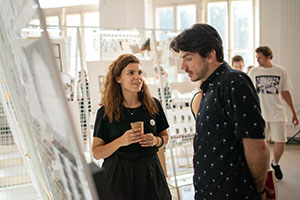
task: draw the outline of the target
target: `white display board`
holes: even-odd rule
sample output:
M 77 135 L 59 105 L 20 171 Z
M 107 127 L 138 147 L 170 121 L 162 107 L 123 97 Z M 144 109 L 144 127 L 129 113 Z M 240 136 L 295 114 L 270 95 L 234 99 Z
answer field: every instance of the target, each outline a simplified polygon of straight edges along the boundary
M 101 98 L 101 87 L 103 87 L 104 82 L 107 71 L 108 66 L 113 62 L 111 61 L 93 61 L 91 62 L 87 62 L 88 76 L 89 85 L 91 102 L 91 108 L 92 116 L 94 116 L 98 110 Z
M 33 179 L 34 185 L 41 195 L 42 199 L 98 199 L 90 171 L 85 161 L 79 140 L 77 131 L 66 99 L 61 80 L 59 71 L 65 71 L 66 62 L 62 61 L 59 69 L 56 61 L 57 57 L 62 57 L 61 50 L 55 52 L 46 32 L 45 27 L 45 21 L 42 15 L 42 11 L 36 1 L 30 0 L 3 0 L 0 5 L 0 72 L 3 79 L 0 84 L 6 84 L 8 88 L 6 92 L 11 97 L 6 99 L 6 105 L 12 105 L 5 108 L 6 115 L 14 115 L 14 120 L 9 121 L 11 127 L 19 127 L 13 133 L 14 139 L 21 143 L 19 147 L 21 152 L 28 157 L 27 163 L 31 165 L 31 174 Z M 22 27 L 23 29 L 33 16 L 39 16 L 44 31 L 41 37 L 29 42 L 22 42 L 18 39 Z M 3 93 L 3 87 L 0 87 L 1 93 Z

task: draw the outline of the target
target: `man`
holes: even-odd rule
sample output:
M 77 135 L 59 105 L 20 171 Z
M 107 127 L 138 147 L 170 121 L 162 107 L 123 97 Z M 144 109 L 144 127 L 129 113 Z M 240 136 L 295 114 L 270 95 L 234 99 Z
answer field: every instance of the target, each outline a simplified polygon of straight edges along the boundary
M 195 200 L 206 199 L 220 200 L 231 199 L 249 199 L 253 200 L 257 199 L 266 198 L 264 187 L 269 160 L 269 153 L 267 144 L 264 138 L 264 121 L 261 115 L 260 110 L 259 100 L 252 83 L 249 77 L 244 73 L 234 70 L 223 60 L 224 56 L 222 42 L 221 38 L 215 29 L 209 25 L 205 24 L 196 24 L 191 28 L 186 30 L 179 34 L 170 44 L 170 48 L 178 53 L 182 61 L 181 67 L 188 75 L 192 81 L 204 80 L 200 87 L 203 93 L 196 119 L 196 134 L 194 140 L 194 157 L 193 161 L 194 169 L 194 173 L 193 181 L 195 189 Z
M 232 60 L 232 68 L 240 71 L 243 71 L 244 65 L 244 61 L 242 57 L 243 56 L 237 55 L 233 57 Z
M 256 88 L 260 101 L 262 110 L 262 114 L 266 122 L 266 127 L 265 131 L 267 140 L 271 139 L 274 143 L 274 157 L 271 165 L 275 172 L 275 177 L 280 181 L 283 177 L 282 172 L 278 163 L 284 151 L 285 145 L 286 140 L 287 142 L 287 135 L 286 125 L 287 119 L 284 107 L 284 103 L 282 99 L 284 99 L 288 105 L 292 112 L 292 122 L 295 126 L 299 124 L 299 120 L 294 107 L 290 91 L 291 89 L 291 82 L 288 75 L 287 71 L 283 67 L 273 64 L 272 63 L 273 54 L 270 48 L 266 46 L 261 46 L 256 49 L 256 57 L 259 64 L 259 67 L 254 68 L 249 72 L 249 76 L 252 80 Z

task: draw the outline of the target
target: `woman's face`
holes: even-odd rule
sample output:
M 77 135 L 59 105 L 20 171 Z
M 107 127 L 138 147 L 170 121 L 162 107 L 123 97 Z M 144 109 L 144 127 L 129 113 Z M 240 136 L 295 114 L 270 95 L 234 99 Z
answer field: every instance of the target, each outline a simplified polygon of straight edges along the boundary
M 127 92 L 128 93 L 136 93 L 140 92 L 143 85 L 144 78 L 143 76 L 143 72 L 139 63 L 130 63 L 123 69 L 120 76 L 116 78 L 116 80 L 121 86 L 123 93 L 123 94 Z

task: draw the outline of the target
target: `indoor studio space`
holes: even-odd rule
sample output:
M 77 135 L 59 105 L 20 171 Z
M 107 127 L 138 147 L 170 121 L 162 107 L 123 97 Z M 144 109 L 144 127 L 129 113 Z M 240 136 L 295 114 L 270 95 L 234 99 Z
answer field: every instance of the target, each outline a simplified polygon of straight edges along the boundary
M 130 200 L 163 200 L 238 199 L 220 186 L 223 179 L 230 188 L 234 175 L 226 172 L 225 162 L 231 166 L 250 165 L 244 139 L 258 139 L 266 145 L 269 156 L 266 156 L 267 170 L 273 181 L 273 190 L 258 188 L 256 178 L 251 179 L 250 187 L 258 197 L 250 199 L 261 199 L 292 200 L 299 199 L 300 171 L 300 92 L 300 71 L 297 59 L 300 53 L 300 1 L 295 0 L 57 0 L 0 0 L 0 178 L 0 200 Z M 214 45 L 208 53 L 200 54 L 217 40 L 221 45 L 223 60 L 215 62 L 226 64 L 228 73 L 235 74 L 248 83 L 254 100 L 254 109 L 258 117 L 245 108 L 242 115 L 230 115 L 241 110 L 236 101 L 231 110 L 230 101 L 236 90 L 233 85 L 225 88 L 228 93 L 213 88 L 213 74 L 219 74 L 220 67 L 213 71 L 210 56 L 219 56 Z M 212 40 L 207 40 L 202 44 L 195 42 L 185 42 L 189 32 L 197 29 L 197 24 L 219 34 Z M 242 157 L 237 161 L 227 160 L 225 149 L 223 153 L 219 147 L 227 148 L 225 143 L 232 140 L 221 134 L 227 131 L 232 128 L 232 135 L 237 138 L 229 149 L 239 146 Z M 244 132 L 243 126 L 236 122 L 247 123 L 254 125 L 253 137 Z M 196 67 L 193 55 L 201 58 L 207 71 Z M 248 100 L 247 89 L 243 86 L 240 97 Z M 214 91 L 220 92 L 219 97 L 208 99 Z M 221 88 L 231 76 L 227 76 L 217 87 Z M 208 32 L 203 31 L 204 36 L 198 34 L 200 42 Z M 254 173 L 251 167 L 246 167 L 248 174 Z M 205 121 L 215 128 L 205 128 Z M 224 192 L 224 198 L 217 195 L 218 191 Z M 191 50 L 194 45 L 199 45 L 199 50 Z M 246 114 L 253 117 L 245 121 Z M 269 71 L 276 67 L 280 72 Z M 219 173 L 213 179 L 211 173 Z M 217 121 L 224 116 L 225 122 Z M 221 107 L 213 106 L 218 101 Z M 273 136 L 274 131 L 281 137 Z M 138 121 L 142 124 L 131 124 Z

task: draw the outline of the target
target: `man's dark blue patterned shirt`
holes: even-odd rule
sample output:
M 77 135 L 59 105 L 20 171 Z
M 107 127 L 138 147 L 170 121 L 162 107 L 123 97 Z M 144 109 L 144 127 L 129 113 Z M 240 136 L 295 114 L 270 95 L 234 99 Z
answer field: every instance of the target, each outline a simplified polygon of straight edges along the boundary
M 245 73 L 233 69 L 226 63 L 221 64 L 200 87 L 203 91 L 203 95 L 197 115 L 196 126 L 196 135 L 194 139 L 194 175 L 195 199 L 200 200 L 204 199 L 223 200 L 228 199 L 233 200 L 252 199 L 250 200 L 260 199 L 260 195 L 256 192 L 256 187 L 245 159 L 242 138 L 249 138 L 263 139 L 265 123 L 261 115 L 259 100 L 254 87 L 250 79 Z

